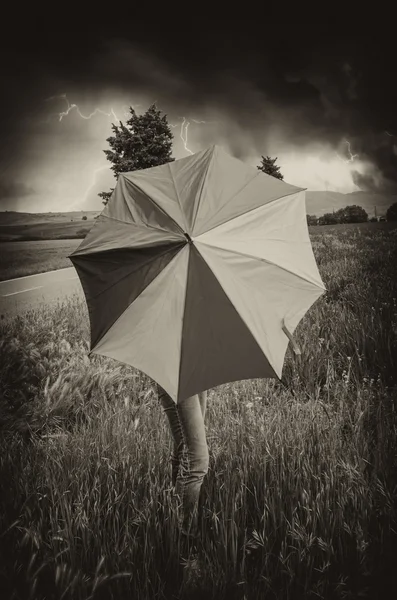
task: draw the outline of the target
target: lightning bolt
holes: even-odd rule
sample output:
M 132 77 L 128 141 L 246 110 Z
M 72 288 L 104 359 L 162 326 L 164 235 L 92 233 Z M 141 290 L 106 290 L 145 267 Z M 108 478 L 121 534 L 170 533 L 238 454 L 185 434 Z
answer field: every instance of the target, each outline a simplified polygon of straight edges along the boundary
M 66 93 L 49 97 L 44 101 L 48 102 L 56 100 L 63 100 L 66 104 L 65 110 L 55 114 L 57 115 L 59 122 L 69 115 L 73 110 L 77 113 L 79 117 L 85 120 L 89 120 L 96 115 L 100 114 L 109 118 L 112 117 L 117 121 L 121 121 L 112 107 L 109 112 L 97 107 L 90 114 L 83 114 L 76 103 L 70 103 Z M 201 124 L 214 123 L 215 121 L 208 122 L 203 120 L 193 119 L 189 120 L 185 117 L 179 117 L 181 120 L 179 136 L 183 143 L 185 151 L 192 155 L 194 154 L 188 144 L 188 129 L 191 123 Z M 92 173 L 91 181 L 84 194 L 84 201 L 87 200 L 89 193 L 96 183 L 98 173 L 106 169 L 111 168 L 107 165 L 102 165 L 94 169 Z M 123 104 L 122 109 L 125 118 L 129 117 L 129 110 L 130 106 Z M 76 202 L 68 208 L 71 210 L 81 202 Z M 170 123 L 170 127 L 175 128 L 179 125 Z M 138 104 L 132 107 L 135 108 L 142 106 Z M 47 122 L 53 115 L 48 116 Z M 156 105 L 156 101 L 152 104 Z
M 110 169 L 110 166 L 106 164 L 107 165 L 102 165 L 98 167 L 93 171 L 91 183 L 89 185 L 84 195 L 84 199 L 86 200 L 90 191 L 93 187 L 95 185 L 98 173 L 99 173 L 106 170 L 106 169 Z
M 85 120 L 89 120 L 94 116 L 98 114 L 103 115 L 107 117 L 113 117 L 116 121 L 120 121 L 113 108 L 110 109 L 110 112 L 107 112 L 99 108 L 95 108 L 94 111 L 87 115 L 83 114 L 80 109 L 78 105 L 74 103 L 71 104 L 68 99 L 66 94 L 61 94 L 61 95 L 49 97 L 44 101 L 50 101 L 62 99 L 66 102 L 67 108 L 63 111 L 59 113 L 56 113 L 59 118 L 59 121 L 62 121 L 64 117 L 68 116 L 71 111 L 75 110 L 80 117 Z
M 190 124 L 189 120 L 188 122 L 185 117 L 179 117 L 183 119 L 182 120 L 180 133 L 180 137 L 183 143 L 185 150 L 191 154 L 192 155 L 193 153 L 188 146 L 188 129 Z
M 93 117 L 98 114 L 108 117 L 112 117 L 117 121 L 121 121 L 112 107 L 109 113 L 97 107 L 92 112 L 87 115 L 82 113 L 78 105 L 74 103 L 70 103 L 67 94 L 60 94 L 48 98 L 44 101 L 62 100 L 66 102 L 66 109 L 56 114 L 60 122 L 74 110 L 83 120 L 89 120 Z M 180 127 L 180 139 L 182 140 L 185 151 L 192 155 L 193 151 L 188 147 L 188 129 L 191 123 L 186 117 L 179 117 L 182 121 Z M 129 118 L 129 105 L 123 105 L 122 108 L 124 117 Z M 191 119 L 191 121 L 197 124 L 207 124 L 208 122 L 203 120 Z M 178 124 L 169 124 L 173 128 L 178 127 Z M 133 108 L 137 108 L 142 105 L 138 104 L 133 106 Z M 156 101 L 152 104 L 156 105 Z
M 341 161 L 345 163 L 345 164 L 354 162 L 355 159 L 359 157 L 359 155 L 357 154 L 352 154 L 351 149 L 351 145 L 349 141 L 345 139 L 344 142 L 347 146 L 349 157 L 348 159 L 342 159 L 337 152 L 336 154 Z
M 91 180 L 83 196 L 83 202 L 85 202 L 88 198 L 89 193 L 91 190 L 95 185 L 97 181 L 97 175 L 101 172 L 107 170 L 105 169 L 110 169 L 110 165 L 103 165 L 96 167 L 92 173 Z M 68 209 L 69 211 L 74 209 L 76 206 L 76 208 L 81 207 L 81 200 L 78 200 L 72 204 Z
M 214 123 L 214 121 L 208 122 L 208 121 L 193 119 L 192 118 L 190 122 L 186 117 L 179 117 L 182 121 L 180 127 L 180 138 L 183 142 L 184 148 L 189 154 L 194 155 L 193 151 L 189 148 L 188 143 L 188 129 L 192 121 L 193 123 L 200 124 L 205 124 Z M 178 124 L 169 124 L 173 128 L 178 127 Z

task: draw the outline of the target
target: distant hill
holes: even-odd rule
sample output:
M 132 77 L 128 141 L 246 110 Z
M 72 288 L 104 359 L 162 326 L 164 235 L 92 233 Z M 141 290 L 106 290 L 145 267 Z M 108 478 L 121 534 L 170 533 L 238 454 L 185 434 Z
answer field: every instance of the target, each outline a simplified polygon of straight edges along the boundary
M 95 218 L 101 211 L 81 211 L 50 213 L 27 213 L 12 211 L 0 212 L 0 242 L 9 241 L 24 241 L 62 239 L 83 239 L 95 222 Z M 83 216 L 88 217 L 83 221 Z
M 359 191 L 346 194 L 336 192 L 316 191 L 306 191 L 306 205 L 307 213 L 313 215 L 320 216 L 328 212 L 332 212 L 349 205 L 358 205 L 365 209 L 371 218 L 375 213 L 375 207 L 378 216 L 385 215 L 388 207 L 397 201 L 397 195 L 390 195 Z
M 31 213 L 12 211 L 0 211 L 0 241 L 13 241 L 51 239 L 83 239 L 95 221 L 95 217 L 100 214 L 103 210 L 85 211 L 61 212 Z M 359 191 L 347 194 L 323 191 L 306 191 L 306 209 L 308 214 L 318 216 L 355 204 L 363 207 L 371 218 L 375 212 L 375 207 L 378 216 L 384 215 L 390 205 L 397 201 L 397 195 L 390 195 Z M 87 217 L 84 221 L 83 216 Z
M 63 222 L 61 223 L 82 220 L 83 216 L 87 216 L 87 220 L 92 220 L 102 211 L 82 211 L 60 212 L 32 213 L 15 211 L 0 211 L 0 224 L 3 225 L 32 224 L 54 222 Z

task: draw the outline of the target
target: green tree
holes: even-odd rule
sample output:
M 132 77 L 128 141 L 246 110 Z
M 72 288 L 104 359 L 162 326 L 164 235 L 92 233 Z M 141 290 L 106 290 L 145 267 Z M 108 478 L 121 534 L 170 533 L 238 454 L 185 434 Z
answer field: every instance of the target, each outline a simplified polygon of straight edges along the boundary
M 317 225 L 318 223 L 318 219 L 316 215 L 311 215 L 307 214 L 306 216 L 307 220 L 307 225 Z
M 320 217 L 317 224 L 321 225 L 338 224 L 338 219 L 335 213 L 326 213 Z
M 119 125 L 111 124 L 114 135 L 106 139 L 110 146 L 111 150 L 104 150 L 107 158 L 112 164 L 111 168 L 117 180 L 120 173 L 143 169 L 161 165 L 176 160 L 171 156 L 173 135 L 165 114 L 161 116 L 161 111 L 156 109 L 156 105 L 151 105 L 143 115 L 137 115 L 134 109 L 130 106 L 131 117 L 124 123 L 120 121 Z M 110 198 L 114 189 L 112 187 L 109 192 L 102 192 L 98 194 L 103 200 L 105 206 Z
M 257 168 L 265 173 L 274 177 L 283 181 L 284 177 L 280 172 L 280 167 L 275 164 L 277 159 L 277 157 L 273 159 L 268 156 L 261 156 L 262 164 L 257 167 Z
M 386 217 L 387 221 L 397 221 L 397 202 L 388 207 L 386 214 Z
M 350 205 L 343 208 L 339 209 L 335 214 L 339 223 L 351 223 L 368 222 L 368 215 L 366 211 L 361 207 L 357 205 Z

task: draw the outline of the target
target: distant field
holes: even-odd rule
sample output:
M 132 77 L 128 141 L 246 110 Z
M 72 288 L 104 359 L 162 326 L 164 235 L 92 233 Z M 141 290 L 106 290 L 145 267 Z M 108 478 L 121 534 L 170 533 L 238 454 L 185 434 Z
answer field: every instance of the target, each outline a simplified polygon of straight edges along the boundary
M 327 233 L 332 232 L 338 233 L 344 230 L 349 230 L 356 229 L 369 231 L 374 232 L 381 230 L 389 231 L 397 227 L 397 222 L 392 222 L 383 221 L 379 222 L 375 222 L 339 224 L 333 225 L 311 226 L 308 228 L 310 232 L 316 233 L 327 232 Z
M 83 239 L 95 222 L 95 217 L 99 212 L 85 211 L 62 213 L 42 213 L 38 214 L 28 213 L 6 212 L 0 213 L 0 242 L 28 241 L 43 240 L 78 239 Z M 87 219 L 83 220 L 84 215 Z
M 94 220 L 94 217 L 99 214 L 100 211 L 81 211 L 59 212 L 31 213 L 12 211 L 0 211 L 0 224 L 5 225 L 32 224 L 37 223 L 50 222 L 54 223 L 59 222 L 81 221 L 83 216 L 87 216 L 87 220 Z
M 33 241 L 9 241 L 0 243 L 0 281 L 44 272 L 72 266 L 71 261 L 65 257 L 81 244 L 81 239 L 59 239 L 55 237 L 57 223 L 45 223 L 48 233 L 53 237 L 47 240 Z M 381 222 L 379 223 L 368 223 L 309 227 L 310 234 L 315 235 L 350 231 L 355 229 L 369 233 L 383 230 L 387 231 L 397 228 L 397 223 L 389 222 Z M 83 222 L 88 227 L 93 226 L 88 220 Z M 69 223 L 61 223 L 60 227 L 66 228 Z M 31 229 L 36 226 L 30 225 Z
M 58 269 L 73 266 L 71 262 L 67 257 L 81 242 L 81 240 L 69 240 L 20 241 L 12 242 L 4 242 L 0 244 L 0 281 L 2 281 L 18 277 L 35 274 Z
M 0 242 L 55 240 L 83 239 L 87 234 L 95 222 L 95 218 L 101 211 L 81 211 L 61 213 L 23 213 L 7 211 L 0 213 Z M 313 232 L 357 228 L 371 228 L 371 231 L 375 231 L 379 228 L 388 230 L 394 227 L 393 223 L 381 222 L 379 223 L 369 223 L 338 225 L 318 226 L 312 226 L 308 229 Z M 83 220 L 84 215 L 87 219 Z

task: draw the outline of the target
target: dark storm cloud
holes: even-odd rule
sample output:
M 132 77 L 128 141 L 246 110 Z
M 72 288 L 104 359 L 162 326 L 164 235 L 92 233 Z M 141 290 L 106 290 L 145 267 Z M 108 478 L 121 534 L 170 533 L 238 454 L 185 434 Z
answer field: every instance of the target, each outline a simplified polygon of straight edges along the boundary
M 0 181 L 0 199 L 6 198 L 9 199 L 16 199 L 31 196 L 37 192 L 30 186 L 16 181 L 12 182 Z
M 111 85 L 123 81 L 162 99 L 165 107 L 179 107 L 200 113 L 206 106 L 214 107 L 236 126 L 236 136 L 231 133 L 230 146 L 241 159 L 254 150 L 258 154 L 267 151 L 266 132 L 276 125 L 286 142 L 299 147 L 315 142 L 326 142 L 336 147 L 345 139 L 349 140 L 352 152 L 361 159 L 374 165 L 374 173 L 366 175 L 355 174 L 355 183 L 367 189 L 370 181 L 373 188 L 394 189 L 397 185 L 397 158 L 394 149 L 396 141 L 384 134 L 385 129 L 397 130 L 397 118 L 395 108 L 397 104 L 396 85 L 391 75 L 393 68 L 393 44 L 384 37 L 361 35 L 347 31 L 338 36 L 320 30 L 307 36 L 294 34 L 287 28 L 285 35 L 268 36 L 266 41 L 253 31 L 248 39 L 240 30 L 238 39 L 233 37 L 233 30 L 220 39 L 218 32 L 208 31 L 204 41 L 195 40 L 195 51 L 187 44 L 168 47 L 163 40 L 147 37 L 133 43 L 120 37 L 108 40 L 94 63 L 92 71 L 98 79 L 101 73 Z M 241 136 L 242 131 L 250 134 Z
M 352 171 L 352 177 L 354 182 L 361 190 L 371 192 L 375 192 L 379 190 L 379 182 L 374 174 L 368 173 L 363 174 L 356 171 Z
M 156 101 L 159 107 L 167 113 L 199 118 L 208 113 L 216 113 L 233 152 L 240 157 L 268 152 L 268 133 L 276 127 L 285 143 L 299 148 L 315 142 L 325 143 L 337 148 L 343 139 L 348 139 L 353 153 L 374 166 L 371 173 L 353 175 L 357 184 L 364 187 L 392 188 L 397 185 L 396 140 L 383 131 L 397 132 L 397 98 L 394 80 L 394 38 L 384 28 L 376 34 L 315 24 L 269 24 L 264 35 L 263 22 L 207 24 L 205 29 L 194 30 L 194 23 L 186 27 L 167 25 L 162 34 L 155 25 L 122 23 L 95 25 L 83 31 L 73 29 L 73 40 L 69 31 L 49 31 L 45 38 L 35 35 L 20 42 L 18 50 L 11 54 L 5 78 L 8 82 L 3 102 L 1 130 L 6 133 L 26 131 L 26 136 L 18 141 L 19 148 L 29 143 L 29 128 L 20 126 L 23 119 L 35 119 L 34 109 L 45 113 L 44 99 L 66 92 L 72 98 L 98 99 L 105 93 L 122 92 L 131 97 L 131 105 L 140 94 L 147 103 Z M 204 144 L 206 134 L 200 131 Z
M 357 186 L 364 190 L 390 192 L 397 193 L 397 157 L 396 148 L 397 139 L 384 132 L 376 134 L 369 132 L 356 140 L 356 147 L 361 157 L 366 159 L 372 163 L 375 167 L 374 171 L 363 174 L 352 172 L 353 179 Z
M 95 81 L 101 86 L 129 89 L 133 100 L 134 94 L 144 93 L 149 101 L 157 101 L 159 107 L 166 112 L 199 117 L 208 110 L 216 110 L 229 132 L 231 149 L 242 159 L 254 150 L 257 154 L 267 150 L 267 132 L 277 124 L 291 143 L 305 144 L 318 138 L 323 139 L 325 133 L 330 137 L 339 135 L 331 126 L 328 132 L 324 124 L 324 109 L 319 91 L 311 82 L 302 80 L 290 82 L 285 79 L 282 71 L 273 71 L 267 60 L 256 65 L 254 59 L 241 53 L 237 61 L 231 54 L 229 65 L 221 51 L 214 54 L 212 64 L 207 72 L 197 60 L 193 62 L 195 66 L 189 65 L 182 49 L 181 56 L 170 56 L 168 52 L 156 52 L 152 49 L 137 45 L 123 39 L 115 38 L 105 42 L 100 52 L 93 58 L 89 68 L 91 86 Z
M 342 137 L 349 140 L 352 153 L 357 154 L 362 161 L 370 163 L 374 167 L 371 173 L 361 174 L 355 171 L 353 178 L 356 185 L 366 190 L 397 191 L 397 164 L 395 148 L 396 139 L 384 132 L 389 123 L 394 130 L 397 123 L 394 106 L 397 101 L 396 85 L 388 70 L 392 65 L 392 54 L 385 49 L 385 55 L 379 55 L 379 48 L 383 47 L 379 43 L 376 50 L 369 39 L 365 47 L 364 40 L 362 45 L 345 45 L 340 56 L 333 55 L 331 47 L 322 52 L 308 64 L 302 66 L 299 75 L 319 91 L 323 112 L 323 117 L 320 124 L 321 137 L 335 143 Z M 317 136 L 319 131 L 310 127 L 311 134 Z

